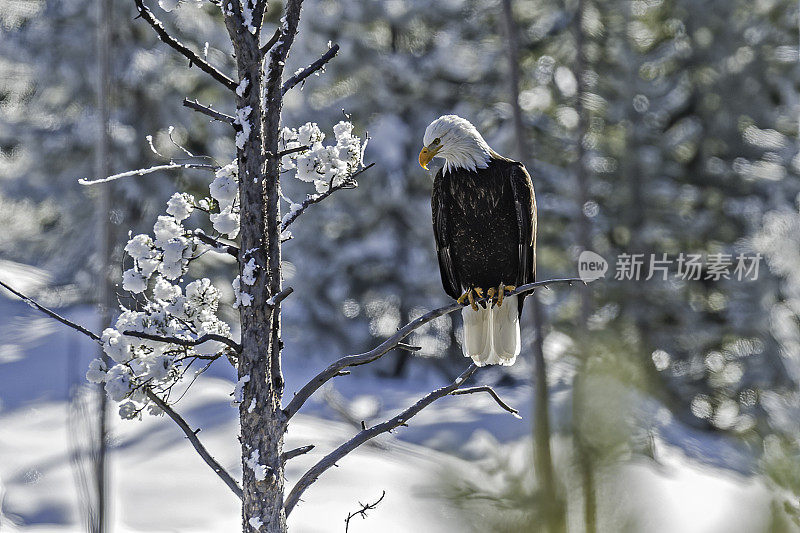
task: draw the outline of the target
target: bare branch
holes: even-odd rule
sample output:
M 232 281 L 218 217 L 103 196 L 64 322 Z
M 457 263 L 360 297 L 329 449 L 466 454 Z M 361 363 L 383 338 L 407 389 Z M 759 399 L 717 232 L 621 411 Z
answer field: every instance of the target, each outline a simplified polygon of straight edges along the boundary
M 305 151 L 310 149 L 310 147 L 306 145 L 302 145 L 304 146 L 300 146 L 293 148 L 280 151 L 277 153 L 277 157 L 281 157 L 295 153 Z
M 516 418 L 521 419 L 523 418 L 519 415 L 519 411 L 513 408 L 503 401 L 495 391 L 489 386 L 477 386 L 469 388 L 461 389 L 452 392 L 451 395 L 459 395 L 483 392 L 487 392 L 498 404 L 502 408 L 512 414 Z
M 314 449 L 316 445 L 308 445 L 299 447 L 285 452 L 281 454 L 281 459 L 284 463 L 293 458 L 307 453 Z
M 285 501 L 284 506 L 285 514 L 289 515 L 306 489 L 318 479 L 320 475 L 333 466 L 341 459 L 361 445 L 373 438 L 405 424 L 423 409 L 438 399 L 446 396 L 461 386 L 471 375 L 477 371 L 478 367 L 473 363 L 453 382 L 429 393 L 413 405 L 392 418 L 372 427 L 361 431 L 348 441 L 341 445 L 318 462 L 304 474 L 292 489 Z
M 405 343 L 401 342 L 396 345 L 396 348 L 407 351 L 412 352 L 420 351 L 423 348 L 420 346 L 415 346 Z
M 2 281 L 0 281 L 0 285 L 12 293 L 20 298 L 32 307 L 42 312 L 65 325 L 87 336 L 96 342 L 102 344 L 101 338 L 97 335 L 84 327 L 65 318 L 35 301 L 31 298 L 23 294 Z
M 202 230 L 198 229 L 194 232 L 199 241 L 214 247 L 219 251 L 230 255 L 236 258 L 239 256 L 239 248 L 235 246 L 228 244 L 222 242 L 206 234 Z
M 210 341 L 217 341 L 226 344 L 238 353 L 241 353 L 242 347 L 233 340 L 222 335 L 210 333 L 205 334 L 195 339 L 185 339 L 141 332 L 133 331 L 124 331 L 123 334 L 128 336 L 189 347 L 192 347 Z
M 277 306 L 290 295 L 293 293 L 294 289 L 291 287 L 286 287 L 277 294 L 267 300 L 266 305 L 271 308 L 275 308 Z
M 84 185 L 91 185 L 108 182 L 127 177 L 137 176 L 141 176 L 164 170 L 179 169 L 179 168 L 188 169 L 201 169 L 215 171 L 219 169 L 218 166 L 206 164 L 182 163 L 171 163 L 164 165 L 159 165 L 147 168 L 128 171 L 103 178 L 94 180 L 90 180 L 83 178 L 78 180 L 79 184 Z
M 198 430 L 192 430 L 185 420 L 163 400 L 149 388 L 145 388 L 145 392 L 149 399 L 152 401 L 172 419 L 183 431 L 195 449 L 202 458 L 233 492 L 237 496 L 241 499 L 243 498 L 243 493 L 241 488 L 228 472 L 213 458 L 197 437 Z
M 281 231 L 285 231 L 309 206 L 320 202 L 338 190 L 356 187 L 352 181 L 362 173 L 375 165 L 375 163 L 371 163 L 349 176 L 337 185 L 332 185 L 324 192 L 313 195 L 308 195 L 304 201 L 300 204 L 300 208 L 293 212 L 281 225 Z
M 285 409 L 287 419 L 292 417 L 302 406 L 308 398 L 312 395 L 325 383 L 347 367 L 357 366 L 369 363 L 376 360 L 395 347 L 414 331 L 429 322 L 441 316 L 460 310 L 465 304 L 454 303 L 431 311 L 419 317 L 401 328 L 393 335 L 371 350 L 360 354 L 345 356 L 334 362 L 304 385 L 295 395 Z M 568 283 L 583 283 L 583 281 L 577 278 L 546 280 L 523 285 L 512 291 L 507 295 L 514 295 L 528 293 L 540 288 L 555 284 Z M 489 302 L 488 297 L 475 301 L 481 303 Z
M 260 48 L 260 52 L 262 56 L 266 55 L 269 51 L 275 44 L 281 36 L 281 27 L 279 26 L 275 31 L 271 38 Z
M 170 35 L 166 30 L 160 20 L 155 17 L 148 7 L 144 5 L 143 0 L 134 0 L 135 4 L 140 16 L 153 28 L 162 41 L 180 53 L 188 59 L 190 63 L 190 68 L 194 64 L 232 91 L 236 90 L 237 86 L 235 81 L 211 65 L 182 43 Z
M 183 101 L 183 106 L 187 107 L 210 117 L 215 120 L 233 125 L 234 123 L 235 117 L 226 114 L 213 109 L 209 106 L 205 106 L 199 103 L 196 99 L 192 101 L 185 97 Z
M 367 518 L 366 512 L 375 509 L 380 502 L 384 499 L 387 491 L 383 490 L 382 494 L 378 500 L 371 504 L 368 503 L 366 504 L 359 502 L 361 509 L 351 513 L 349 513 L 345 521 L 346 526 L 345 533 L 348 533 L 350 520 L 355 516 L 360 515 L 363 520 Z
M 333 44 L 326 53 L 314 62 L 294 75 L 284 82 L 281 88 L 281 94 L 285 94 L 289 90 L 301 83 L 312 74 L 318 70 L 323 68 L 325 64 L 335 57 L 339 50 L 339 44 Z

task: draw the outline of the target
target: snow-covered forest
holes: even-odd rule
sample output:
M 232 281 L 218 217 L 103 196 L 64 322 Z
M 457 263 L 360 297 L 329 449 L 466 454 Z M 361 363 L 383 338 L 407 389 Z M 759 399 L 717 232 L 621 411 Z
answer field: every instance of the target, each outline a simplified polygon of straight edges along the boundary
M 795 0 L 442 0 L 0 0 L 0 316 L 0 531 L 353 532 L 800 532 L 800 4 Z M 443 289 L 431 219 L 431 190 L 439 159 L 426 171 L 417 163 L 427 125 L 446 113 L 469 119 L 496 152 L 525 164 L 533 179 L 538 210 L 537 279 L 522 316 L 522 352 L 513 366 L 475 367 L 462 354 L 462 315 Z

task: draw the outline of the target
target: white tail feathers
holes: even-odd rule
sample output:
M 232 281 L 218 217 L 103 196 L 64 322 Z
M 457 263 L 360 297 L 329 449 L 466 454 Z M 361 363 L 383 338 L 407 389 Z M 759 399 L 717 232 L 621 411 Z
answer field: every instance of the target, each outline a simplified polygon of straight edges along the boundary
M 518 312 L 518 301 L 517 296 L 512 296 L 505 299 L 502 306 L 496 306 L 485 309 L 479 306 L 478 311 L 474 311 L 469 305 L 462 309 L 464 328 L 463 352 L 466 357 L 470 357 L 479 366 L 496 364 L 509 366 L 514 363 L 521 350 L 520 330 Z

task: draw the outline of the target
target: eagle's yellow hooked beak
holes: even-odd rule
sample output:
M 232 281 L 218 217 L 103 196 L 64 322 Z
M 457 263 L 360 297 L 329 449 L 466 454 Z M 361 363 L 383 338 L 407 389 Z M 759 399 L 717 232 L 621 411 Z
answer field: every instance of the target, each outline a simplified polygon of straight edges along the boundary
M 432 149 L 427 148 L 429 147 L 423 147 L 419 155 L 419 164 L 423 169 L 428 170 L 427 165 L 441 149 L 441 145 L 440 145 Z

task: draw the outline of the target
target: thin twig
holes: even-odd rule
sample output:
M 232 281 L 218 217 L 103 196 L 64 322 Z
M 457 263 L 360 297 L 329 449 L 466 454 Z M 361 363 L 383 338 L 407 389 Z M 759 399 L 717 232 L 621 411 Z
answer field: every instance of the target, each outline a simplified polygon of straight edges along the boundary
M 324 192 L 314 195 L 310 195 L 300 204 L 300 208 L 293 212 L 281 225 L 281 231 L 285 231 L 309 206 L 320 202 L 338 190 L 356 187 L 352 181 L 362 173 L 375 165 L 375 163 L 372 163 L 360 169 L 343 180 L 337 185 L 332 185 Z
M 303 405 L 307 399 L 323 385 L 345 368 L 367 364 L 381 357 L 386 353 L 394 348 L 414 331 L 432 320 L 456 311 L 469 304 L 460 304 L 455 302 L 446 306 L 431 311 L 419 317 L 401 328 L 393 335 L 371 350 L 360 354 L 345 356 L 332 363 L 303 386 L 295 395 L 285 409 L 287 420 L 293 416 Z M 534 291 L 535 289 L 561 283 L 583 283 L 583 281 L 577 278 L 546 280 L 523 285 L 510 292 L 507 296 L 522 294 Z M 484 298 L 476 301 L 478 303 L 490 302 L 490 298 Z
M 195 236 L 202 242 L 214 247 L 221 252 L 226 253 L 236 258 L 239 256 L 239 247 L 224 243 L 206 234 L 202 230 L 198 229 L 195 232 Z
M 207 333 L 196 339 L 185 339 L 141 332 L 133 331 L 124 331 L 123 334 L 128 336 L 189 347 L 192 347 L 210 341 L 217 341 L 226 344 L 238 353 L 241 353 L 242 348 L 240 344 L 229 338 L 219 334 Z
M 185 97 L 183 101 L 183 106 L 187 107 L 210 117 L 215 120 L 233 125 L 235 120 L 235 117 L 213 109 L 209 106 L 202 105 L 196 99 L 192 101 Z
M 293 458 L 307 453 L 314 449 L 316 445 L 308 445 L 296 448 L 282 453 L 280 457 L 282 462 L 284 463 Z
M 31 298 L 23 294 L 2 281 L 0 281 L 0 285 L 23 300 L 29 305 L 54 319 L 71 328 L 74 329 L 87 336 L 96 342 L 102 344 L 101 338 L 97 335 L 84 327 L 65 318 L 35 301 Z
M 369 440 L 381 434 L 406 424 L 410 419 L 436 400 L 449 394 L 460 387 L 471 375 L 477 371 L 478 367 L 473 363 L 453 382 L 429 393 L 414 404 L 394 417 L 370 428 L 361 431 L 348 441 L 341 445 L 318 462 L 304 474 L 291 490 L 284 503 L 284 510 L 288 517 L 306 489 L 317 480 L 320 475 L 333 466 L 342 458 Z
M 108 182 L 127 177 L 137 176 L 141 176 L 164 170 L 179 169 L 179 168 L 188 169 L 201 169 L 215 171 L 220 168 L 215 165 L 187 163 L 171 163 L 164 165 L 159 165 L 147 168 L 139 169 L 128 171 L 103 178 L 94 180 L 90 180 L 83 178 L 78 180 L 79 184 L 84 185 L 91 185 Z
M 195 449 L 202 458 L 233 492 L 237 496 L 242 500 L 243 496 L 242 489 L 229 473 L 213 458 L 197 437 L 197 431 L 192 430 L 185 420 L 162 399 L 149 388 L 145 388 L 146 395 L 180 427 Z
M 396 345 L 396 348 L 407 351 L 412 352 L 414 352 L 422 350 L 422 346 L 415 346 L 405 343 L 401 342 Z
M 190 68 L 192 63 L 234 92 L 237 87 L 236 82 L 203 59 L 185 45 L 169 34 L 160 20 L 155 17 L 148 7 L 144 5 L 143 0 L 134 0 L 135 4 L 140 16 L 153 28 L 162 41 L 180 53 L 190 61 Z
M 324 67 L 325 64 L 335 57 L 339 50 L 339 44 L 333 44 L 326 53 L 314 62 L 294 75 L 284 82 L 281 88 L 281 93 L 282 95 L 303 81 L 316 71 Z
M 479 386 L 457 390 L 452 392 L 451 395 L 458 395 L 482 392 L 487 392 L 497 403 L 500 407 L 512 414 L 515 418 L 522 419 L 518 410 L 513 408 L 503 401 L 491 386 Z
M 361 509 L 351 513 L 349 513 L 345 521 L 346 524 L 345 533 L 349 533 L 349 524 L 351 519 L 359 514 L 363 520 L 367 518 L 366 512 L 370 510 L 374 510 L 377 506 L 384 498 L 386 494 L 386 490 L 382 490 L 382 494 L 378 500 L 371 504 L 368 503 L 366 504 L 359 502 Z

